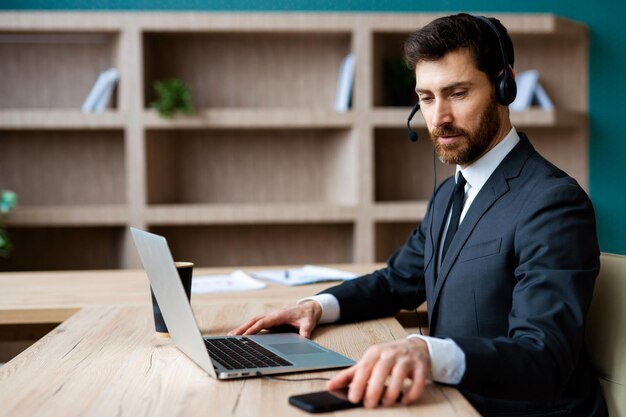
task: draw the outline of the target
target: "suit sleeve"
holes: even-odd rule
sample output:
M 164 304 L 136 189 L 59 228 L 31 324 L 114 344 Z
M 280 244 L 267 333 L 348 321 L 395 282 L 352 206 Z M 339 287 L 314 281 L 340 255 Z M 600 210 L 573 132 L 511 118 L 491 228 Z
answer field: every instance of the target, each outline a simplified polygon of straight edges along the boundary
M 528 201 L 520 212 L 520 219 L 510 219 L 516 222 L 513 254 L 516 258 L 515 281 L 512 297 L 512 306 L 508 319 L 508 335 L 491 339 L 478 337 L 452 338 L 466 354 L 466 371 L 459 385 L 481 395 L 510 399 L 545 400 L 552 398 L 567 384 L 582 354 L 586 313 L 590 304 L 595 280 L 599 270 L 599 252 L 596 235 L 595 217 L 591 203 L 585 193 L 573 181 L 559 183 L 544 190 Z
M 424 266 L 424 253 L 425 237 L 428 230 L 428 223 L 424 220 L 411 234 L 405 244 L 390 257 L 385 268 L 328 289 L 322 292 L 334 295 L 340 303 L 340 322 L 351 322 L 389 316 L 393 315 L 402 309 L 413 309 L 420 305 L 425 299 Z M 430 205 L 424 218 L 429 220 Z

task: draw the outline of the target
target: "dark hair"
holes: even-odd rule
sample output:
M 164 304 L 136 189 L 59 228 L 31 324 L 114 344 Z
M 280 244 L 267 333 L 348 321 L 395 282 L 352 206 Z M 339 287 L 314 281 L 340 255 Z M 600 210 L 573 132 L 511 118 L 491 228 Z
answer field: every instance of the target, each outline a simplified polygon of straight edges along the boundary
M 440 59 L 447 53 L 465 48 L 469 50 L 477 69 L 487 74 L 490 80 L 495 81 L 498 75 L 502 70 L 503 61 L 498 38 L 493 29 L 489 27 L 487 23 L 469 14 L 462 13 L 436 19 L 425 26 L 413 32 L 405 42 L 405 56 L 406 62 L 410 69 L 414 71 L 416 64 L 422 61 L 435 61 Z M 514 68 L 514 54 L 513 45 L 506 28 L 496 18 L 488 18 L 497 29 L 501 37 L 509 65 Z

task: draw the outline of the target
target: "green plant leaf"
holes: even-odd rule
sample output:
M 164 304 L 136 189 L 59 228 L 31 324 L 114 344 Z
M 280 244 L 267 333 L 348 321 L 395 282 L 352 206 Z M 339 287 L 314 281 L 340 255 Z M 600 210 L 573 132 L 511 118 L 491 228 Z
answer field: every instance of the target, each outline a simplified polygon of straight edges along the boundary
M 18 199 L 17 194 L 10 190 L 0 190 L 0 257 L 8 257 L 13 247 L 12 243 L 9 239 L 8 234 L 4 228 L 3 222 L 3 218 L 7 216 L 9 212 L 17 205 Z
M 8 234 L 7 233 L 4 229 L 0 228 L 0 257 L 8 257 L 8 256 L 13 248 L 13 246 L 11 242 L 8 238 Z
M 170 118 L 177 113 L 182 113 L 188 115 L 192 115 L 195 111 L 192 103 L 190 89 L 182 80 L 176 78 L 168 80 L 154 82 L 154 89 L 158 99 L 150 104 L 163 118 Z

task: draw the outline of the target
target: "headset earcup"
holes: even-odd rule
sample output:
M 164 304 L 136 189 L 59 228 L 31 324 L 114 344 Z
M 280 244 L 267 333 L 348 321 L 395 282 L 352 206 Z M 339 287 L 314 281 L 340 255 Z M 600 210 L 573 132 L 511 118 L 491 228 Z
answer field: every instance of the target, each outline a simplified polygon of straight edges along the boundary
M 510 105 L 514 101 L 516 97 L 517 92 L 517 88 L 515 80 L 507 71 L 499 77 L 496 83 L 496 96 L 497 100 L 501 105 L 506 106 Z

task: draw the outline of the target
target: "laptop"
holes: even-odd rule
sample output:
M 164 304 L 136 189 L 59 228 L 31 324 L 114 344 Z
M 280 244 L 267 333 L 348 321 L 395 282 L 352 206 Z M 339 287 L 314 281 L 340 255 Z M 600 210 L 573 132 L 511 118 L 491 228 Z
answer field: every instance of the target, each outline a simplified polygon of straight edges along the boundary
M 132 236 L 172 339 L 177 347 L 212 377 L 218 379 L 229 379 L 347 367 L 353 365 L 354 361 L 294 333 L 269 333 L 245 336 L 224 336 L 202 337 L 186 296 L 165 237 L 130 227 Z

